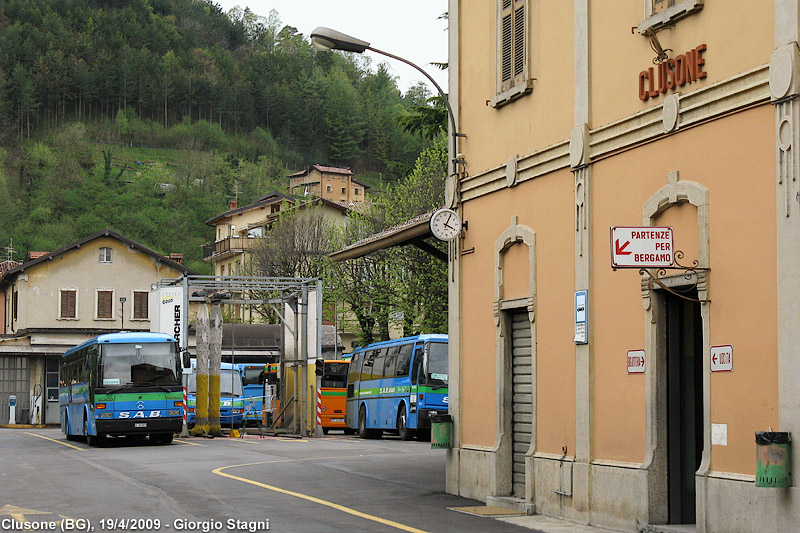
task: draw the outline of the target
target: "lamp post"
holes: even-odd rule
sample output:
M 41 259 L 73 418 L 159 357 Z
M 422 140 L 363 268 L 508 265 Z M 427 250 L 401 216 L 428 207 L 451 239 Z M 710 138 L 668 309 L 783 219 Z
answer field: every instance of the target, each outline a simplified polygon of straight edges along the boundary
M 126 297 L 120 297 L 119 300 L 121 304 L 121 331 L 124 330 L 124 304 L 126 301 Z
M 435 87 L 446 106 L 450 122 L 451 138 L 450 176 L 454 179 L 457 172 L 458 155 L 457 146 L 457 137 L 467 137 L 458 131 L 455 117 L 447 95 L 436 81 L 422 68 L 408 60 L 390 53 L 374 48 L 367 42 L 326 27 L 317 27 L 311 34 L 311 44 L 318 50 L 323 51 L 338 50 L 358 53 L 362 53 L 367 50 L 395 59 L 412 67 L 424 75 Z

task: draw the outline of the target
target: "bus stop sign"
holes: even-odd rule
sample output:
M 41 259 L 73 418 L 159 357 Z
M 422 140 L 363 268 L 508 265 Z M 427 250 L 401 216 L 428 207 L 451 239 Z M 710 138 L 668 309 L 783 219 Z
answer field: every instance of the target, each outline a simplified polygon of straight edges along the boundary
M 637 227 L 615 226 L 611 228 L 611 258 L 612 268 L 667 268 L 674 266 L 674 243 L 672 227 Z

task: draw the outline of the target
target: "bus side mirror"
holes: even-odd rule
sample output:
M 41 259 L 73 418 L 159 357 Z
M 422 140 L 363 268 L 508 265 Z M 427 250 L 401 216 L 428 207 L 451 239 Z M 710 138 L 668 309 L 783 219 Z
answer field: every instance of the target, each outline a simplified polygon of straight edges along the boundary
M 315 373 L 318 376 L 323 376 L 324 372 L 324 361 L 318 359 L 316 362 L 316 366 Z
M 191 364 L 190 355 L 188 351 L 188 350 L 182 352 L 182 362 L 183 368 L 190 368 Z

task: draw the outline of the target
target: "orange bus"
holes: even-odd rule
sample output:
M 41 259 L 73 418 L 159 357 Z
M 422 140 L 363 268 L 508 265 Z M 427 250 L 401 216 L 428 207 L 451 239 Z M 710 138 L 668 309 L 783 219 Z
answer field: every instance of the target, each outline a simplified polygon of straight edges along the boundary
M 316 373 L 321 377 L 319 393 L 321 402 L 318 411 L 318 418 L 324 434 L 328 434 L 330 429 L 342 429 L 347 435 L 355 432 L 348 428 L 345 421 L 346 403 L 346 391 L 348 370 L 350 361 L 346 360 L 317 360 Z

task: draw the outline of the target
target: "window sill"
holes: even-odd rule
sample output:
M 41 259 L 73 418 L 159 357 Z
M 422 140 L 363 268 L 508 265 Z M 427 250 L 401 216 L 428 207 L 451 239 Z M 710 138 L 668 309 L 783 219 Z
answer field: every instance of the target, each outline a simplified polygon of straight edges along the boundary
M 92 320 L 99 321 L 116 321 L 117 319 L 112 317 L 108 318 L 104 318 L 96 317 Z
M 74 321 L 76 321 L 81 320 L 77 317 L 58 317 L 57 320 Z
M 533 79 L 528 79 L 517 85 L 504 91 L 488 101 L 488 105 L 494 108 L 499 108 L 531 92 L 533 88 Z
M 637 27 L 638 33 L 643 34 L 656 31 L 672 25 L 679 20 L 700 10 L 703 8 L 704 0 L 684 0 L 679 3 L 659 13 L 650 16 L 640 23 Z

